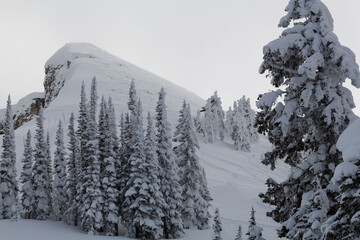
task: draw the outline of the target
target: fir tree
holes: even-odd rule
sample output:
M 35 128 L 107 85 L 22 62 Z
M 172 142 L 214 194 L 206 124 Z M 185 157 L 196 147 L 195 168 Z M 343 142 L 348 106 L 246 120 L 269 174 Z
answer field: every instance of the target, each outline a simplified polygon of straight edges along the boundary
M 181 218 L 182 206 L 181 188 L 179 184 L 178 168 L 172 148 L 171 133 L 170 125 L 167 119 L 167 114 L 165 100 L 165 91 L 163 87 L 159 93 L 159 97 L 156 108 L 156 124 L 157 130 L 156 135 L 157 147 L 157 151 L 160 169 L 160 187 L 166 203 L 162 209 L 164 214 L 163 221 L 164 232 L 163 236 L 167 239 L 172 238 L 179 238 L 183 232 L 183 223 Z
M 203 108 L 204 114 L 204 118 L 203 122 L 204 126 L 203 128 L 205 133 L 206 142 L 213 143 L 218 136 L 222 142 L 223 141 L 225 133 L 224 114 L 224 112 L 221 105 L 222 104 L 221 100 L 217 95 L 217 91 L 215 91 L 213 95 L 208 99 L 206 104 Z
M 203 200 L 197 203 L 202 205 L 198 207 L 196 205 L 195 207 L 195 211 L 196 213 L 199 217 L 200 226 L 198 226 L 198 229 L 208 229 L 209 227 L 209 220 L 211 216 L 209 209 L 211 205 L 210 202 L 213 200 L 210 194 L 210 192 L 208 188 L 208 184 L 206 176 L 205 170 L 201 165 L 201 174 L 200 189 L 200 193 Z
M 213 228 L 214 233 L 213 234 L 212 240 L 222 240 L 221 233 L 222 229 L 222 225 L 220 217 L 219 210 L 220 209 L 216 208 L 215 211 L 214 221 Z
M 77 226 L 78 222 L 78 213 L 79 215 L 78 208 L 78 202 L 76 197 L 80 189 L 81 180 L 80 178 L 81 170 L 79 165 L 80 157 L 79 140 L 76 135 L 74 123 L 75 120 L 72 112 L 69 122 L 68 129 L 68 136 L 69 140 L 67 149 L 69 153 L 67 160 L 67 166 L 66 187 L 65 185 L 68 202 L 67 208 L 65 214 L 66 218 L 65 221 L 70 224 Z
M 35 137 L 35 147 L 34 160 L 32 181 L 33 185 L 34 193 L 34 218 L 38 220 L 46 220 L 51 212 L 51 185 L 49 177 L 49 172 L 47 153 L 47 144 L 45 138 L 43 122 L 44 124 L 43 109 L 41 108 L 38 116 L 36 120 L 37 127 Z
M 103 96 L 100 106 L 100 111 L 98 127 L 99 155 L 99 160 L 102 166 L 101 169 L 101 178 L 103 198 L 104 202 L 103 206 L 104 226 L 104 230 L 106 235 L 111 236 L 117 235 L 118 213 L 118 208 L 117 203 L 118 197 L 116 169 L 116 160 L 115 145 L 116 143 L 114 137 L 116 138 L 116 134 L 113 133 L 114 129 L 110 129 L 116 127 L 113 123 L 110 126 L 110 122 L 114 116 L 110 116 L 113 110 L 113 107 L 110 100 L 110 106 L 105 102 L 105 98 Z
M 28 130 L 23 156 L 22 163 L 23 165 L 21 174 L 20 179 L 22 184 L 21 193 L 22 191 L 21 202 L 24 220 L 25 219 L 32 219 L 34 216 L 34 202 L 33 189 L 32 176 L 33 154 L 33 150 L 31 144 L 31 134 L 30 130 Z
M 101 230 L 103 223 L 102 207 L 103 201 L 100 186 L 101 185 L 100 178 L 100 163 L 98 157 L 98 142 L 96 138 L 97 134 L 96 111 L 96 104 L 97 98 L 95 76 L 92 81 L 87 125 L 86 130 L 87 141 L 86 144 L 86 149 L 83 166 L 84 166 L 82 177 L 83 177 L 83 183 L 81 187 L 81 193 L 82 197 L 81 206 L 81 223 L 83 230 L 89 234 L 93 234 Z
M 289 219 L 301 205 L 302 197 L 308 192 L 314 191 L 310 186 L 315 177 L 319 178 L 321 188 L 327 189 L 327 194 L 330 202 L 328 215 L 337 209 L 336 194 L 328 186 L 333 173 L 334 167 L 342 161 L 341 156 L 335 146 L 337 139 L 354 117 L 352 110 L 355 106 L 350 91 L 342 85 L 348 77 L 352 81 L 352 85 L 359 87 L 360 81 L 359 68 L 355 61 L 355 56 L 352 51 L 340 44 L 337 37 L 333 32 L 333 20 L 326 6 L 319 0 L 290 0 L 286 9 L 287 15 L 281 19 L 279 26 L 286 28 L 279 39 L 274 40 L 264 47 L 264 60 L 260 68 L 261 73 L 268 72 L 268 76 L 272 77 L 271 82 L 278 90 L 260 95 L 257 105 L 261 110 L 256 116 L 256 124 L 260 132 L 268 135 L 269 140 L 274 146 L 273 150 L 265 154 L 263 163 L 274 169 L 277 160 L 282 159 L 294 169 L 288 179 L 280 184 L 270 179 L 268 191 L 261 195 L 264 202 L 275 206 L 275 209 L 268 213 L 276 222 L 283 222 Z
M 202 124 L 202 120 L 200 112 L 200 109 L 199 111 L 198 109 L 197 114 L 193 121 L 194 121 L 194 124 L 196 132 L 201 135 L 204 136 L 204 132 Z
M 238 230 L 236 237 L 235 236 L 235 240 L 243 240 L 242 235 L 242 228 L 240 224 Z
M 177 127 L 172 141 L 179 144 L 174 149 L 174 153 L 176 154 L 179 167 L 179 174 L 180 180 L 179 182 L 182 188 L 183 210 L 182 215 L 184 226 L 184 228 L 196 228 L 203 229 L 203 222 L 208 222 L 208 217 L 206 213 L 208 212 L 206 201 L 201 194 L 202 170 L 199 164 L 199 159 L 196 152 L 199 147 L 191 117 L 190 108 L 184 100 L 180 114 Z
M 55 143 L 56 149 L 54 153 L 53 182 L 53 208 L 56 219 L 60 221 L 64 219 L 64 215 L 68 202 L 66 191 L 66 160 L 65 155 L 66 155 L 64 143 L 64 133 L 61 119 L 59 121 L 58 128 L 56 134 L 56 139 Z
M 334 176 L 332 179 L 334 186 L 340 190 L 339 203 L 339 207 L 336 213 L 332 216 L 322 225 L 323 237 L 322 239 L 331 240 L 341 239 L 344 240 L 353 240 L 360 236 L 360 231 L 358 227 L 360 222 L 360 192 L 359 188 L 360 184 L 360 159 L 355 159 L 353 160 L 344 162 L 338 165 L 335 170 Z
M 237 108 L 238 109 L 234 109 L 234 114 L 232 120 L 233 125 L 232 129 L 233 129 L 232 139 L 233 139 L 236 150 L 246 151 L 250 151 L 250 134 L 249 123 L 247 123 L 251 120 L 247 120 L 247 115 L 246 117 L 244 107 L 242 101 L 238 101 Z
M 81 168 L 85 168 L 84 164 L 85 158 L 86 148 L 86 144 L 88 140 L 87 138 L 87 134 L 88 114 L 88 108 L 86 95 L 85 88 L 85 84 L 86 83 L 82 82 L 81 89 L 80 97 L 79 112 L 78 125 L 77 134 L 79 138 L 80 142 L 80 166 Z
M 131 121 L 133 128 L 132 141 L 135 143 L 132 147 L 132 153 L 129 160 L 131 164 L 131 174 L 126 188 L 128 189 L 125 195 L 125 199 L 123 209 L 124 219 L 127 219 L 126 223 L 128 230 L 128 236 L 135 238 L 146 239 L 161 239 L 161 227 L 162 223 L 161 219 L 162 215 L 161 207 L 163 204 L 162 200 L 159 195 L 160 191 L 159 181 L 157 177 L 157 169 L 156 162 L 149 162 L 157 159 L 147 159 L 144 147 L 143 131 L 142 124 L 141 104 L 140 101 L 136 107 L 137 113 L 133 117 Z
M 16 164 L 15 139 L 14 126 L 10 95 L 8 97 L 3 132 L 4 130 L 2 145 L 2 150 L 0 166 L 0 211 L 0 219 L 11 219 L 14 214 L 12 208 L 17 204 L 18 196 L 18 183 L 16 178 L 17 176 L 15 164 Z
M 253 207 L 252 207 L 250 220 L 249 221 L 250 224 L 247 232 L 246 235 L 248 235 L 248 240 L 265 240 L 262 236 L 262 228 L 256 225 L 255 215 L 255 211 Z

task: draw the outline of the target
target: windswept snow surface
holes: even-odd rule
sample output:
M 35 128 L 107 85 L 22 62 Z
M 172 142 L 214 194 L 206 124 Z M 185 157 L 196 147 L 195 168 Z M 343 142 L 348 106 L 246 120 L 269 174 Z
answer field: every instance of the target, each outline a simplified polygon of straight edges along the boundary
M 253 206 L 256 212 L 255 215 L 257 224 L 263 228 L 263 237 L 268 240 L 272 240 L 279 239 L 276 234 L 277 223 L 266 217 L 266 213 L 269 209 L 268 205 L 263 204 L 259 198 L 257 193 L 266 191 L 265 181 L 269 176 L 279 181 L 284 179 L 288 176 L 289 169 L 283 165 L 279 165 L 276 171 L 273 172 L 261 164 L 261 156 L 272 147 L 262 135 L 259 143 L 252 145 L 252 152 L 245 152 L 235 151 L 234 146 L 229 142 L 218 142 L 214 144 L 201 144 L 199 155 L 201 163 L 205 168 L 209 184 L 209 188 L 214 199 L 211 211 L 213 213 L 215 208 L 219 208 L 223 226 L 222 239 L 234 239 L 236 235 L 239 223 L 243 228 L 243 238 L 246 239 L 245 234 L 249 225 L 251 206 Z M 78 240 L 92 239 L 96 240 L 111 239 L 128 239 L 123 237 L 88 236 L 78 228 L 69 226 L 60 222 L 47 221 L 23 220 L 19 222 L 13 222 L 3 219 L 0 223 L 0 240 L 20 240 L 24 239 L 31 240 L 61 240 L 65 239 Z M 199 231 L 197 230 L 186 230 L 186 235 L 181 239 L 186 240 L 210 240 L 213 232 L 212 229 Z

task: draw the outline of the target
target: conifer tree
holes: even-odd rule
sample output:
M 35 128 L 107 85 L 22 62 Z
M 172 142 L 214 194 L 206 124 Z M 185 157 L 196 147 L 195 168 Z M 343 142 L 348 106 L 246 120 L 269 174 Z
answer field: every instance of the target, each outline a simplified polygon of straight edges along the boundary
M 232 120 L 233 126 L 233 130 L 232 139 L 233 139 L 236 150 L 246 151 L 250 151 L 250 133 L 249 124 L 250 120 L 247 120 L 245 113 L 244 107 L 242 101 L 238 101 L 237 105 L 237 109 L 234 110 L 234 114 Z
M 88 107 L 85 89 L 85 84 L 86 83 L 82 82 L 81 89 L 80 97 L 79 112 L 78 125 L 77 134 L 79 138 L 80 142 L 80 166 L 81 168 L 85 167 L 83 162 L 84 162 L 86 150 L 86 144 L 88 140 L 87 138 L 87 134 L 88 114 Z
M 201 135 L 204 136 L 204 132 L 202 124 L 202 120 L 200 112 L 200 110 L 198 110 L 197 113 L 196 117 L 194 119 L 194 124 L 196 132 Z
M 206 142 L 213 143 L 218 136 L 222 142 L 223 141 L 225 133 L 224 114 L 224 112 L 221 105 L 222 104 L 221 100 L 217 95 L 217 91 L 215 91 L 213 95 L 208 99 L 206 104 L 203 108 L 204 114 L 204 118 L 203 122 L 204 126 L 203 128 L 205 133 Z
M 68 129 L 68 136 L 69 140 L 67 149 L 69 153 L 67 160 L 67 166 L 66 186 L 65 186 L 68 202 L 67 208 L 65 214 L 66 217 L 65 222 L 69 223 L 69 224 L 77 226 L 78 222 L 78 214 L 79 216 L 78 207 L 78 200 L 75 198 L 80 190 L 81 178 L 80 179 L 81 170 L 79 165 L 80 157 L 79 140 L 76 135 L 74 123 L 75 120 L 72 112 L 69 122 Z
M 225 114 L 225 130 L 227 134 L 231 136 L 231 135 L 233 131 L 233 110 L 230 105 L 228 110 Z
M 242 228 L 240 224 L 238 230 L 236 237 L 235 236 L 235 240 L 243 240 L 242 235 Z
M 34 216 L 34 208 L 33 210 L 34 202 L 33 189 L 32 178 L 32 174 L 33 154 L 33 150 L 31 144 L 31 138 L 32 138 L 30 130 L 28 130 L 23 156 L 22 163 L 23 165 L 21 174 L 20 179 L 22 184 L 21 193 L 22 191 L 21 201 L 23 216 L 24 219 L 32 219 Z
M 210 202 L 213 200 L 210 194 L 210 192 L 208 188 L 208 183 L 206 177 L 205 169 L 201 166 L 200 165 L 201 171 L 201 176 L 200 187 L 199 192 L 200 190 L 201 197 L 195 206 L 195 210 L 197 217 L 198 215 L 199 222 L 198 229 L 202 230 L 203 229 L 208 229 L 209 227 L 209 221 L 211 217 L 211 215 L 209 209 L 211 205 Z
M 15 164 L 16 164 L 15 139 L 14 126 L 10 95 L 8 97 L 3 132 L 4 130 L 2 145 L 2 150 L 0 166 L 0 211 L 0 219 L 11 219 L 14 214 L 12 208 L 17 204 L 18 198 L 18 183 L 16 178 L 17 176 Z
M 179 144 L 174 149 L 179 167 L 179 174 L 180 180 L 179 182 L 182 188 L 183 210 L 182 215 L 184 226 L 184 228 L 196 228 L 203 229 L 203 222 L 208 222 L 208 217 L 206 213 L 208 212 L 206 201 L 201 194 L 202 172 L 196 152 L 199 147 L 191 117 L 190 108 L 184 100 L 180 114 L 177 127 L 172 141 Z
M 329 200 L 329 213 L 336 211 L 337 205 L 335 198 L 337 194 L 329 186 L 335 166 L 341 162 L 342 158 L 335 145 L 339 136 L 354 117 L 352 110 L 355 107 L 351 93 L 343 84 L 347 78 L 351 79 L 351 83 L 356 87 L 360 87 L 360 73 L 353 52 L 340 44 L 337 37 L 333 32 L 333 20 L 326 6 L 319 0 L 290 0 L 286 9 L 287 13 L 280 21 L 279 26 L 286 28 L 278 39 L 271 42 L 263 48 L 264 60 L 260 68 L 260 73 L 265 73 L 272 78 L 271 83 L 277 90 L 260 95 L 257 105 L 261 110 L 257 115 L 256 122 L 260 133 L 267 134 L 270 141 L 274 146 L 273 150 L 265 154 L 263 163 L 274 169 L 277 160 L 282 159 L 294 169 L 286 181 L 278 183 L 269 178 L 267 192 L 260 195 L 264 202 L 275 206 L 274 210 L 268 213 L 274 220 L 281 223 L 289 219 L 301 205 L 303 196 L 312 191 L 311 184 L 315 177 L 319 178 L 321 188 L 326 189 Z
M 66 187 L 66 155 L 64 143 L 64 133 L 61 119 L 59 121 L 58 128 L 56 134 L 56 139 L 55 143 L 56 149 L 54 153 L 53 174 L 53 190 L 52 194 L 53 204 L 53 208 L 54 214 L 56 219 L 60 221 L 64 219 L 64 215 L 68 202 L 65 185 Z
M 213 234 L 212 240 L 222 240 L 221 233 L 222 229 L 222 225 L 220 217 L 219 210 L 220 209 L 216 208 L 215 211 L 214 221 L 213 228 L 214 233 Z
M 162 212 L 161 207 L 163 203 L 159 197 L 160 189 L 159 182 L 157 175 L 156 162 L 150 162 L 145 152 L 144 143 L 142 122 L 141 105 L 140 100 L 136 108 L 136 115 L 132 115 L 131 123 L 133 131 L 132 137 L 132 141 L 134 144 L 132 147 L 132 153 L 129 160 L 131 164 L 131 174 L 126 188 L 128 189 L 125 195 L 125 199 L 123 209 L 123 214 L 128 230 L 127 235 L 133 238 L 148 239 L 161 239 Z
M 165 239 L 174 238 L 179 238 L 183 232 L 183 223 L 181 218 L 182 206 L 181 188 L 179 183 L 178 168 L 172 148 L 171 133 L 170 125 L 167 119 L 167 113 L 165 101 L 165 90 L 162 88 L 159 93 L 159 97 L 156 108 L 156 126 L 157 130 L 156 135 L 157 147 L 157 151 L 160 169 L 160 187 L 166 203 L 162 210 L 164 214 L 163 221 L 164 232 L 163 235 Z
M 118 208 L 117 203 L 118 197 L 116 169 L 116 162 L 115 144 L 114 133 L 115 129 L 110 129 L 116 127 L 113 123 L 113 121 L 111 126 L 110 122 L 114 116 L 109 117 L 112 113 L 113 107 L 110 100 L 110 105 L 107 104 L 103 96 L 100 106 L 99 122 L 98 124 L 99 160 L 101 164 L 101 172 L 100 176 L 101 180 L 101 186 L 103 197 L 104 202 L 102 211 L 104 218 L 104 230 L 106 235 L 111 236 L 117 235 L 118 212 Z M 116 139 L 116 132 L 115 137 Z
M 38 220 L 46 220 L 51 212 L 51 185 L 49 177 L 49 168 L 47 152 L 47 144 L 45 139 L 44 128 L 44 124 L 43 109 L 41 108 L 38 116 L 36 119 L 36 123 L 37 127 L 35 137 L 35 148 L 32 180 L 34 192 L 34 218 Z
M 250 220 L 249 221 L 250 224 L 247 232 L 246 235 L 248 235 L 248 240 L 265 240 L 262 236 L 262 231 L 263 229 L 259 226 L 256 225 L 255 215 L 255 211 L 253 207 L 252 207 Z
M 86 130 L 87 141 L 86 144 L 86 150 L 84 157 L 83 182 L 81 189 L 82 198 L 81 205 L 81 223 L 83 230 L 89 234 L 93 234 L 101 230 L 103 223 L 102 207 L 103 201 L 100 186 L 101 185 L 100 178 L 100 163 L 98 157 L 98 142 L 96 138 L 97 134 L 96 111 L 97 94 L 96 91 L 96 80 L 94 76 L 92 81 L 87 125 Z

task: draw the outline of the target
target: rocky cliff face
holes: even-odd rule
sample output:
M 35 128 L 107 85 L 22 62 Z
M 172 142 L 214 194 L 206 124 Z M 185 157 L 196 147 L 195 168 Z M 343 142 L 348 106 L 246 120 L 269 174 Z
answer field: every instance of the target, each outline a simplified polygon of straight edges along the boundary
M 44 93 L 32 93 L 21 99 L 17 104 L 13 105 L 13 112 L 14 128 L 16 129 L 23 125 L 23 124 L 32 120 L 39 112 L 41 107 L 44 107 L 45 104 Z M 0 134 L 3 134 L 3 121 L 5 117 L 5 115 L 6 109 L 1 109 L 0 112 Z

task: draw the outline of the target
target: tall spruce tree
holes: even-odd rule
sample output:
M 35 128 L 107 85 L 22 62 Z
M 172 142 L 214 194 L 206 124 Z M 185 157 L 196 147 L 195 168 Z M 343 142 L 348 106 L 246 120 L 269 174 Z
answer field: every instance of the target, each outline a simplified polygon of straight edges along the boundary
M 249 221 L 250 224 L 247 232 L 246 235 L 248 235 L 248 240 L 265 240 L 262 236 L 262 231 L 263 229 L 261 227 L 257 226 L 255 218 L 255 211 L 253 207 L 252 207 L 250 220 Z
M 280 20 L 279 26 L 287 29 L 283 31 L 280 38 L 271 42 L 263 48 L 264 60 L 260 68 L 260 73 L 268 72 L 268 76 L 272 76 L 271 83 L 277 90 L 260 95 L 257 105 L 261 110 L 256 116 L 256 124 L 260 132 L 268 135 L 269 140 L 274 146 L 273 150 L 265 154 L 263 163 L 274 169 L 277 160 L 282 159 L 293 168 L 292 173 L 285 182 L 278 183 L 271 179 L 267 180 L 268 188 L 266 193 L 260 195 L 264 202 L 275 206 L 275 209 L 268 213 L 276 222 L 283 222 L 287 220 L 299 209 L 304 194 L 314 190 L 311 183 L 315 177 L 319 178 L 321 188 L 327 189 L 327 193 L 330 203 L 328 215 L 331 215 L 337 209 L 336 194 L 331 190 L 335 188 L 328 187 L 336 165 L 342 161 L 341 156 L 335 146 L 337 139 L 354 117 L 351 109 L 355 106 L 350 91 L 342 85 L 348 77 L 351 81 L 353 86 L 360 87 L 360 81 L 359 68 L 355 61 L 355 56 L 351 50 L 341 45 L 333 31 L 333 20 L 326 6 L 319 0 L 290 0 L 286 9 L 287 15 Z
M 180 187 L 179 181 L 178 168 L 172 148 L 171 133 L 170 125 L 167 119 L 167 113 L 165 101 L 165 97 L 166 93 L 163 87 L 159 93 L 159 97 L 156 108 L 156 126 L 157 130 L 156 135 L 157 147 L 157 151 L 160 169 L 160 174 L 161 192 L 162 192 L 166 203 L 162 209 L 164 214 L 163 221 L 163 226 L 164 228 L 163 235 L 165 239 L 174 238 L 179 238 L 183 232 L 183 223 L 181 218 L 182 206 L 181 185 Z
M 219 209 L 217 208 L 216 207 L 215 212 L 213 227 L 213 235 L 212 240 L 222 240 L 221 234 L 222 230 L 222 225 L 220 217 Z
M 38 220 L 46 220 L 51 212 L 51 184 L 49 176 L 49 168 L 47 152 L 47 145 L 44 132 L 44 125 L 43 108 L 41 108 L 38 116 L 36 119 L 36 123 L 37 127 L 35 137 L 35 147 L 34 156 L 33 173 L 32 180 L 34 192 L 34 218 Z
M 84 167 L 82 176 L 83 182 L 81 189 L 82 200 L 81 203 L 81 223 L 83 230 L 89 234 L 93 234 L 101 230 L 103 226 L 103 220 L 102 209 L 103 201 L 100 186 L 101 185 L 100 178 L 100 163 L 98 157 L 98 142 L 96 138 L 97 134 L 96 111 L 97 96 L 96 87 L 96 80 L 94 76 L 92 80 L 87 126 L 86 131 L 87 140 L 86 145 L 86 151 L 84 155 Z
M 54 153 L 53 172 L 53 190 L 52 194 L 53 204 L 53 209 L 55 217 L 58 221 L 64 220 L 64 215 L 67 207 L 68 201 L 66 190 L 66 155 L 64 143 L 64 132 L 61 119 L 59 121 L 58 128 L 56 134 L 56 139 L 55 143 L 56 149 Z
M 98 143 L 99 149 L 98 154 L 101 165 L 101 171 L 100 175 L 101 181 L 101 188 L 104 202 L 102 211 L 104 218 L 104 230 L 106 235 L 111 236 L 117 235 L 118 213 L 118 208 L 117 204 L 118 196 L 117 184 L 116 167 L 116 163 L 115 142 L 113 133 L 115 125 L 110 123 L 112 120 L 110 116 L 112 113 L 113 107 L 110 100 L 110 105 L 107 104 L 103 96 L 100 105 L 100 110 L 98 126 Z M 116 138 L 116 132 L 115 135 Z
M 5 116 L 4 128 L 3 129 L 4 132 L 2 144 L 2 150 L 0 166 L 0 211 L 0 219 L 10 219 L 15 215 L 12 209 L 16 206 L 18 199 L 18 183 L 16 178 L 17 176 L 15 164 L 16 164 L 15 139 L 14 127 L 12 110 L 10 94 L 7 101 L 7 106 Z
M 179 167 L 179 174 L 180 180 L 179 182 L 182 188 L 183 210 L 182 214 L 184 229 L 195 228 L 203 229 L 204 222 L 208 222 L 208 205 L 201 193 L 202 173 L 202 169 L 199 163 L 199 159 L 196 153 L 197 149 L 200 148 L 197 140 L 193 124 L 190 109 L 185 100 L 184 102 L 180 113 L 176 130 L 174 134 L 173 141 L 178 144 L 174 149 Z
M 225 132 L 224 116 L 224 112 L 221 105 L 222 104 L 221 100 L 218 96 L 216 90 L 213 95 L 208 99 L 206 104 L 203 108 L 202 110 L 204 113 L 203 126 L 205 138 L 206 142 L 213 143 L 218 136 L 222 142 L 224 140 Z
M 238 230 L 236 237 L 235 236 L 235 240 L 243 240 L 242 235 L 242 228 L 240 224 Z
M 80 162 L 80 155 L 79 140 L 76 135 L 74 123 L 75 120 L 73 112 L 71 115 L 69 122 L 68 129 L 68 136 L 69 140 L 67 148 L 69 153 L 68 155 L 66 167 L 67 168 L 66 185 L 65 187 L 67 196 L 68 202 L 67 208 L 65 212 L 65 222 L 69 223 L 69 224 L 77 226 L 78 222 L 78 214 L 79 216 L 78 207 L 78 201 L 76 198 L 77 194 L 78 194 L 81 182 L 80 173 L 81 175 Z
M 232 122 L 232 127 L 233 131 L 232 136 L 236 150 L 246 151 L 250 151 L 250 137 L 249 120 L 247 120 L 242 100 L 233 105 L 238 107 L 236 108 L 238 109 L 234 109 L 233 113 Z
M 162 215 L 161 206 L 163 205 L 159 198 L 160 190 L 159 181 L 157 177 L 156 167 L 147 158 L 145 151 L 144 144 L 142 120 L 142 110 L 140 100 L 136 107 L 136 115 L 132 115 L 131 123 L 132 125 L 132 142 L 135 142 L 132 146 L 132 153 L 129 160 L 131 164 L 130 177 L 126 188 L 128 189 L 125 195 L 125 199 L 123 209 L 123 216 L 126 220 L 127 230 L 127 235 L 133 238 L 148 239 L 161 239 L 161 227 L 162 223 L 161 219 Z
M 24 219 L 32 219 L 34 216 L 34 202 L 32 176 L 33 155 L 33 151 L 31 143 L 32 138 L 30 130 L 28 130 L 25 145 L 22 161 L 22 171 L 20 177 L 20 178 L 22 185 L 21 192 L 22 194 L 21 199 L 22 213 Z

